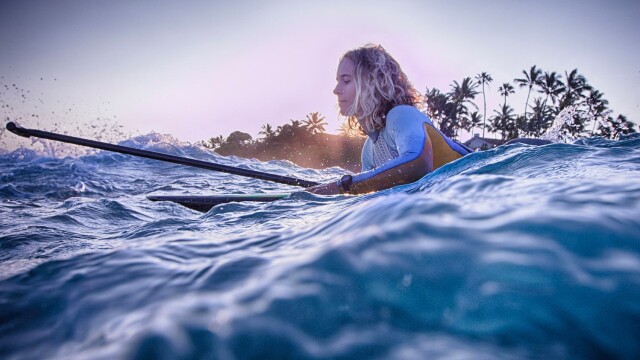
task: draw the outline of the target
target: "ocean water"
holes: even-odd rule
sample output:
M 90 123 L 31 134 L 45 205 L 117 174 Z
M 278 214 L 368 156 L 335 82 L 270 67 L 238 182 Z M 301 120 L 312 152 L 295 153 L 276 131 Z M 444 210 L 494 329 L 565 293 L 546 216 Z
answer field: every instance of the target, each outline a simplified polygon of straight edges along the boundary
M 368 195 L 323 197 L 300 192 L 273 203 L 230 203 L 201 214 L 173 203 L 147 202 L 146 195 L 274 192 L 299 191 L 289 186 L 105 152 L 61 159 L 22 149 L 0 155 L 0 359 L 624 359 L 640 359 L 640 135 L 615 141 L 592 138 L 543 146 L 511 145 L 473 154 L 441 168 L 415 183 Z M 206 150 L 152 134 L 129 139 L 126 145 L 317 181 L 335 179 L 345 172 L 340 169 L 310 170 L 282 161 L 267 162 L 220 156 Z

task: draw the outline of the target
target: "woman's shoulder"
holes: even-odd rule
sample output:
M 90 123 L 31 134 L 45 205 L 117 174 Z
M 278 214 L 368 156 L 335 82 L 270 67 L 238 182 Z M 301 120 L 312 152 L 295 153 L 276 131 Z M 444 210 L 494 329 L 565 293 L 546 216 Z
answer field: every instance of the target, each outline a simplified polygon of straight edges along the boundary
M 423 113 L 415 107 L 410 105 L 397 105 L 390 110 L 387 114 L 387 125 L 394 125 L 394 123 L 403 122 L 424 122 L 428 117 Z

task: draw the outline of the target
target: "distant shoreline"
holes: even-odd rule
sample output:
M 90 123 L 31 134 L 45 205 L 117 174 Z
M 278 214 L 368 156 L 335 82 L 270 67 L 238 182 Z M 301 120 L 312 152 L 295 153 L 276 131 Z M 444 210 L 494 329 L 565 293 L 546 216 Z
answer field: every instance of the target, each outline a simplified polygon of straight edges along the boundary
M 215 148 L 215 152 L 224 156 L 237 156 L 247 158 L 254 158 L 261 161 L 282 160 L 290 161 L 297 165 L 308 168 L 320 169 L 332 167 L 339 167 L 350 171 L 357 172 L 361 170 L 361 162 L 360 157 L 361 149 L 365 139 L 323 133 L 321 134 L 309 134 L 300 138 L 289 138 L 288 140 L 273 138 L 254 141 L 249 140 L 234 142 L 226 142 Z

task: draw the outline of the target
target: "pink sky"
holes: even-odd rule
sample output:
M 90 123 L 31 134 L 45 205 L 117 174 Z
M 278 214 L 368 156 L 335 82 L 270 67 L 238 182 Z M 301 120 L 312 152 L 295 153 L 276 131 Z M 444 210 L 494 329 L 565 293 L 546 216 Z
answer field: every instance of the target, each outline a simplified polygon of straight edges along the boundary
M 307 113 L 318 111 L 326 117 L 329 132 L 335 132 L 339 125 L 333 92 L 337 61 L 344 51 L 368 42 L 382 43 L 399 61 L 420 92 L 428 86 L 447 91 L 452 81 L 487 70 L 495 79 L 489 90 L 489 115 L 500 99 L 496 89 L 504 82 L 510 82 L 532 65 L 560 73 L 577 68 L 610 102 L 610 107 L 637 123 L 640 119 L 640 51 L 635 44 L 640 33 L 638 1 L 551 1 L 521 2 L 493 0 L 481 2 L 470 1 L 322 2 L 273 2 L 241 1 L 233 5 L 199 1 L 177 2 L 89 2 L 79 1 L 2 3 L 0 10 L 0 38 L 4 50 L 0 52 L 1 84 L 15 84 L 29 92 L 25 102 L 5 88 L 2 95 L 4 118 L 23 118 L 22 124 L 52 130 L 54 121 L 72 128 L 79 123 L 116 120 L 130 131 L 169 133 L 184 141 L 195 141 L 240 130 L 256 136 L 262 124 L 282 125 L 292 119 L 304 119 Z M 523 112 L 525 92 L 521 90 L 509 101 L 518 113 Z

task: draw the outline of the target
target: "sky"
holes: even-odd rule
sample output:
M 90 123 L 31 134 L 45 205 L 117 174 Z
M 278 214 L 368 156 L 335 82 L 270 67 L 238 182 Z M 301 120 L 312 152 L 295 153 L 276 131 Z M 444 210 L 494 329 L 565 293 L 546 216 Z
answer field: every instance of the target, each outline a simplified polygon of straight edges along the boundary
M 131 133 L 166 133 L 184 141 L 194 142 L 238 130 L 257 136 L 263 124 L 282 125 L 293 119 L 303 119 L 311 112 L 320 112 L 326 119 L 328 132 L 336 133 L 340 122 L 333 91 L 338 60 L 345 51 L 370 43 L 379 43 L 396 58 L 416 88 L 423 93 L 427 87 L 448 91 L 452 82 L 485 71 L 495 79 L 487 90 L 488 116 L 502 101 L 497 87 L 522 76 L 522 71 L 533 66 L 563 74 L 575 68 L 608 99 L 615 115 L 622 114 L 637 124 L 640 120 L 640 0 L 591 0 L 377 1 L 172 1 L 0 0 L 0 98 L 3 120 L 17 120 L 21 125 L 52 131 L 67 129 L 71 135 L 80 127 L 118 123 Z M 508 100 L 518 113 L 524 112 L 526 90 L 519 90 Z M 19 143 L 19 139 L 3 132 L 5 146 Z

